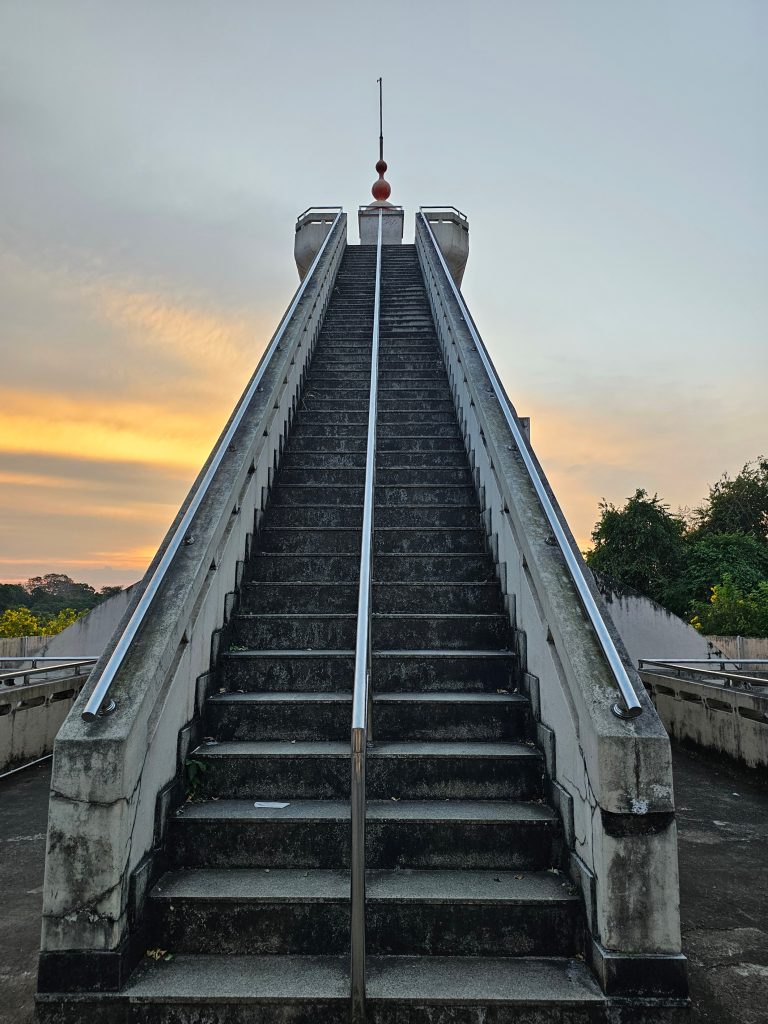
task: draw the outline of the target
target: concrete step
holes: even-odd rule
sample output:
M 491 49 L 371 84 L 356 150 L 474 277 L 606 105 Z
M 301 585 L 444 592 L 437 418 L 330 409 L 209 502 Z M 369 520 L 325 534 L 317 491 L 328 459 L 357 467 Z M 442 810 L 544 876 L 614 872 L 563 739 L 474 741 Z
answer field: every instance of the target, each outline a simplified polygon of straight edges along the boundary
M 569 881 L 560 873 L 534 872 L 522 876 L 511 872 L 438 870 L 376 870 L 366 872 L 367 948 L 370 955 L 459 956 L 566 956 L 578 954 L 581 943 L 581 906 Z M 180 953 L 214 953 L 234 955 L 340 955 L 349 952 L 350 879 L 348 870 L 252 869 L 198 869 L 167 872 L 151 891 L 148 910 L 150 931 L 159 946 Z
M 385 740 L 482 741 L 520 740 L 528 736 L 530 704 L 527 698 L 520 694 L 419 692 L 415 693 L 382 693 L 374 695 L 373 729 L 377 742 Z M 350 733 L 352 697 L 351 690 L 323 693 L 290 692 L 216 693 L 207 700 L 205 711 L 205 732 L 219 741 L 253 741 L 286 739 L 299 741 L 326 740 L 348 741 Z
M 369 801 L 366 834 L 366 863 L 369 868 L 404 868 L 542 871 L 560 862 L 561 836 L 558 818 L 546 804 L 535 802 L 449 800 L 397 801 L 389 800 Z M 168 852 L 171 867 L 288 868 L 336 868 L 349 866 L 350 816 L 348 800 L 289 801 L 285 807 L 255 808 L 253 799 L 187 802 L 169 820 Z
M 414 528 L 401 526 L 393 527 L 378 526 L 374 532 L 374 551 L 384 553 L 424 553 L 433 552 L 444 553 L 451 552 L 482 553 L 486 552 L 487 540 L 485 531 L 479 528 L 474 529 L 463 526 L 451 527 L 441 525 L 433 528 L 419 527 Z
M 246 581 L 293 582 L 311 581 L 316 582 L 356 582 L 359 578 L 359 555 L 348 553 L 325 555 L 272 553 L 263 553 L 256 551 L 246 568 Z
M 361 545 L 361 531 L 359 527 L 346 528 L 324 527 L 290 527 L 278 526 L 271 523 L 259 532 L 258 543 L 261 552 L 287 552 L 318 553 L 359 552 Z
M 361 530 L 363 509 L 362 505 L 338 506 L 340 505 L 288 506 L 270 503 L 267 508 L 264 527 L 293 527 L 316 528 L 320 527 L 351 528 Z
M 240 956 L 180 954 L 168 962 L 145 959 L 121 994 L 89 994 L 66 1000 L 54 1008 L 56 997 L 43 997 L 39 1007 L 42 1024 L 82 1024 L 84 1017 L 99 1024 L 117 1021 L 126 1024 L 349 1024 L 348 958 L 344 957 Z M 367 1020 L 372 1024 L 521 1024 L 604 1024 L 619 1018 L 581 961 L 566 958 L 416 957 L 373 956 L 369 959 Z M 650 1012 L 661 1024 L 682 1020 L 683 1005 L 669 1002 L 644 1008 L 627 1006 L 621 1009 L 623 1024 L 644 1024 Z
M 392 650 L 372 652 L 372 678 L 374 692 L 508 692 L 516 688 L 517 657 L 509 651 L 456 651 Z M 251 650 L 241 647 L 222 653 L 218 671 L 218 686 L 227 691 L 297 691 L 308 692 L 351 691 L 354 668 L 354 652 L 352 648 L 334 651 Z
M 368 799 L 413 800 L 533 800 L 542 795 L 543 756 L 535 747 L 515 742 L 441 741 L 378 741 L 368 751 L 366 774 Z M 221 798 L 273 801 L 348 799 L 350 784 L 350 742 L 281 740 L 205 742 L 191 752 L 190 758 L 205 764 L 204 783 L 205 795 Z
M 498 583 L 431 583 L 373 583 L 373 611 L 378 612 L 455 614 L 490 613 L 503 613 Z M 263 612 L 277 614 L 334 612 L 357 613 L 358 591 L 356 580 L 343 583 L 303 581 L 295 582 L 249 582 L 242 585 L 240 611 L 251 613 Z
M 148 925 L 155 944 L 178 953 L 212 953 L 232 955 L 341 955 L 349 953 L 350 901 L 349 870 L 253 869 L 234 870 L 205 868 L 172 871 L 165 874 L 151 892 L 148 910 Z
M 402 583 L 419 582 L 483 582 L 496 580 L 493 563 L 486 554 L 439 553 L 421 554 L 379 554 L 375 555 L 373 578 L 375 582 L 398 582 Z
M 410 649 L 470 650 L 494 648 L 511 649 L 511 628 L 506 614 L 441 614 L 429 613 L 374 613 L 371 625 L 373 650 Z M 356 632 L 356 614 L 327 613 L 319 614 L 283 614 L 237 612 L 231 620 L 232 644 L 253 649 L 337 650 L 354 647 Z

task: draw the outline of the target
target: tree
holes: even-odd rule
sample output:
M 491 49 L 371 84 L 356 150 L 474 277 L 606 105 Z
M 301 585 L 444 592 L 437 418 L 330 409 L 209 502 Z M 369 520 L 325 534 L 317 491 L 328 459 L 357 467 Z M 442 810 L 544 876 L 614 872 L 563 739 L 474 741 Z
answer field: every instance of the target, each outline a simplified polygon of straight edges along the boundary
M 706 634 L 728 636 L 736 635 L 747 636 L 768 636 L 768 581 L 762 581 L 750 592 L 743 591 L 729 576 L 721 583 L 713 586 L 709 602 L 698 603 L 691 623 L 696 629 Z
M 22 607 L 14 609 L 6 609 L 0 617 L 0 637 L 4 638 L 11 637 L 20 637 L 36 635 L 40 635 L 40 623 L 36 616 L 27 608 Z
M 105 600 L 120 593 L 124 590 L 121 586 L 103 586 L 99 592 L 99 601 Z
M 749 593 L 761 582 L 768 579 L 768 545 L 745 533 L 702 533 L 695 531 L 685 537 L 683 563 L 678 578 L 669 582 L 662 603 L 677 614 L 686 617 L 690 614 L 695 603 L 708 600 L 713 586 L 722 583 L 727 576 L 744 592 Z
M 670 582 L 676 578 L 682 565 L 684 552 L 683 540 L 685 525 L 681 518 L 670 513 L 669 508 L 661 502 L 656 494 L 651 498 L 644 489 L 638 489 L 621 510 L 603 499 L 600 504 L 601 515 L 592 533 L 595 546 L 586 556 L 589 566 L 663 603 Z
M 27 599 L 27 592 L 22 584 L 0 584 L 0 612 L 23 605 Z
M 27 604 L 36 612 L 42 614 L 56 614 L 64 607 L 71 607 L 77 610 L 87 610 L 95 606 L 99 599 L 94 588 L 85 583 L 77 583 L 65 574 L 49 573 L 47 575 L 30 578 L 24 586 L 28 596 Z
M 696 530 L 702 534 L 743 532 L 763 542 L 768 542 L 768 459 L 761 457 L 753 461 L 746 463 L 740 473 L 732 480 L 726 472 L 710 489 L 708 499 L 693 513 Z

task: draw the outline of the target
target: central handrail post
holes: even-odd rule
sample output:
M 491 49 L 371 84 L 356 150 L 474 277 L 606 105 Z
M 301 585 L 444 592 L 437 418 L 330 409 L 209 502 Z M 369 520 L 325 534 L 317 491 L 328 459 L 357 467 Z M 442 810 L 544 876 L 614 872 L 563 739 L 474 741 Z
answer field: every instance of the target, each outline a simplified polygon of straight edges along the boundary
M 351 1014 L 353 1024 L 363 1024 L 366 1010 L 365 845 L 366 803 L 365 783 L 367 743 L 372 736 L 371 621 L 373 549 L 375 492 L 378 362 L 382 240 L 382 213 L 379 209 L 377 239 L 368 423 L 362 530 L 351 735 L 351 876 L 350 880 L 351 924 L 350 948 Z

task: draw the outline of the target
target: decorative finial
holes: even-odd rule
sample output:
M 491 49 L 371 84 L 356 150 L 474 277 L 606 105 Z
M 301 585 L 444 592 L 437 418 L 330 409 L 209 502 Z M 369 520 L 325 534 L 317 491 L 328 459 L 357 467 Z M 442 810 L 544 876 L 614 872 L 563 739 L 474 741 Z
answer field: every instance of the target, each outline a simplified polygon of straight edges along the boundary
M 391 187 L 384 177 L 387 168 L 387 164 L 384 160 L 383 155 L 383 111 L 382 88 L 382 78 L 380 77 L 377 81 L 379 85 L 380 127 L 379 145 L 379 159 L 376 164 L 375 168 L 379 176 L 378 180 L 373 184 L 371 191 L 375 201 L 387 201 L 391 193 Z

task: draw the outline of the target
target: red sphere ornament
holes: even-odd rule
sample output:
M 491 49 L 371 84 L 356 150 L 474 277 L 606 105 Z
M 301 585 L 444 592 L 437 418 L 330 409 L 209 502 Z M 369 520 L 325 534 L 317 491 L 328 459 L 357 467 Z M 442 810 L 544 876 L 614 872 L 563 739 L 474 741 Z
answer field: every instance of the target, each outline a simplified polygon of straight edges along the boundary
M 387 181 L 381 176 L 372 186 L 372 194 L 375 200 L 380 201 L 387 200 L 391 193 L 391 187 Z
M 375 168 L 376 172 L 381 176 L 386 172 L 388 166 L 386 162 L 382 159 L 376 162 Z

